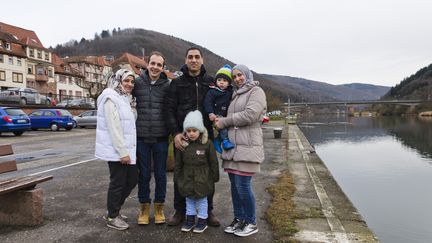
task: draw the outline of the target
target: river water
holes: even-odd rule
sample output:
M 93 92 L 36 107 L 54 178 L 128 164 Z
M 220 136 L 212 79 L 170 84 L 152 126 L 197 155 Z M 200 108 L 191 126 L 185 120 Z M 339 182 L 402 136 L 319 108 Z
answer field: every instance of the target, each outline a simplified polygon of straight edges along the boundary
M 338 183 L 359 211 L 381 242 L 387 243 L 400 243 L 432 242 L 432 119 L 422 119 L 415 117 L 356 117 L 334 116 L 314 116 L 303 118 L 298 124 L 308 139 L 314 146 L 317 153 L 329 169 Z

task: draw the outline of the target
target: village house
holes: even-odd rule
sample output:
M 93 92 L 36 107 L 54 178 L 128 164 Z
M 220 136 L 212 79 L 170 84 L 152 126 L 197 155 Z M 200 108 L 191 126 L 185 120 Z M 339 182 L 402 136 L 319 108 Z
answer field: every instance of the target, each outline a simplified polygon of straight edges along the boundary
M 100 56 L 75 56 L 71 57 L 65 57 L 64 59 L 65 63 L 69 64 L 71 68 L 77 70 L 85 78 L 77 85 L 83 87 L 84 96 L 86 97 L 90 96 L 90 90 L 100 90 L 101 87 L 105 85 L 108 77 L 112 73 L 112 69 L 110 64 L 104 57 Z
M 61 101 L 62 97 L 77 98 L 82 98 L 85 92 L 83 88 L 77 85 L 77 83 L 82 83 L 85 78 L 78 70 L 72 67 L 62 59 L 54 53 L 53 53 L 52 57 L 53 63 L 55 66 L 55 79 L 57 86 L 56 93 L 58 97 L 55 97 L 57 101 Z
M 132 70 L 136 75 L 140 75 L 141 73 L 142 72 L 146 70 L 147 66 L 147 61 L 143 58 L 138 57 L 126 52 L 114 60 L 114 61 L 111 65 L 113 69 L 114 72 L 118 70 L 118 69 L 125 68 L 125 69 Z
M 16 67 L 20 65 L 26 69 L 25 75 L 17 72 L 12 76 L 12 82 L 17 83 L 22 82 L 24 86 L 38 90 L 41 93 L 47 94 L 56 92 L 56 84 L 54 78 L 54 66 L 52 63 L 52 53 L 49 49 L 45 48 L 34 31 L 25 29 L 0 22 L 0 31 L 7 33 L 13 36 L 14 39 L 24 47 L 25 55 L 27 58 L 26 60 L 21 58 L 21 60 L 16 59 Z M 9 56 L 7 61 L 10 67 L 17 56 L 13 57 L 11 61 Z M 15 88 L 20 86 L 14 85 Z
M 27 60 L 24 46 L 12 35 L 0 29 L 0 86 L 2 90 L 6 89 L 10 87 L 26 88 L 26 64 Z

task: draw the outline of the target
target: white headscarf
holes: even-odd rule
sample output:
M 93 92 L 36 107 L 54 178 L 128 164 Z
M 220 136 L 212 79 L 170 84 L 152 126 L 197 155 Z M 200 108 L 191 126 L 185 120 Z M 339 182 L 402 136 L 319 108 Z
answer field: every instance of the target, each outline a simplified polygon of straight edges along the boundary
M 121 69 L 116 72 L 116 73 L 111 75 L 108 80 L 107 83 L 107 87 L 112 89 L 114 90 L 121 95 L 127 95 L 127 94 L 124 90 L 122 85 L 122 81 L 126 79 L 129 76 L 133 76 L 131 77 L 135 78 L 135 74 L 131 71 L 127 69 Z

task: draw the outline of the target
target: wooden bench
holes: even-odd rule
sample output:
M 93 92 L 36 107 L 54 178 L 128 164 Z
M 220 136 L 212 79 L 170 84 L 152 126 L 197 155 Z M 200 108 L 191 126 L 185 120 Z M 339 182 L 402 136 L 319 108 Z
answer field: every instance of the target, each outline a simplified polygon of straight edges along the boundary
M 0 180 L 0 224 L 15 225 L 36 225 L 42 223 L 43 218 L 42 214 L 43 190 L 39 188 L 35 188 L 37 184 L 53 179 L 52 175 L 47 176 L 37 175 L 29 175 L 27 176 L 21 176 Z M 7 159 L 5 160 L 0 160 L 0 174 L 15 171 L 17 170 L 16 159 Z M 0 159 L 4 156 L 13 155 L 12 145 L 0 145 Z

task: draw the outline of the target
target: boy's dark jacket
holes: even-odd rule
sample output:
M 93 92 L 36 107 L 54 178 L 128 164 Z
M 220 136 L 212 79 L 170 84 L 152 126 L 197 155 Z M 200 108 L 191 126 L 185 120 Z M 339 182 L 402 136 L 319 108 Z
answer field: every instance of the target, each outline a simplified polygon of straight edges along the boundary
M 184 151 L 176 150 L 176 159 L 174 171 L 174 179 L 177 183 L 180 194 L 185 197 L 198 198 L 206 197 L 214 192 L 214 183 L 219 181 L 219 168 L 216 153 L 213 144 L 206 138 L 201 140 L 201 138 L 195 141 L 191 141 Z
M 232 96 L 233 90 L 232 92 L 232 87 L 230 84 L 226 90 L 222 90 L 219 88 L 215 86 L 210 86 L 210 88 L 206 95 L 205 99 L 204 100 L 204 110 L 206 115 L 209 115 L 211 113 L 221 116 L 226 117 L 227 115 L 228 106 L 229 106 Z

